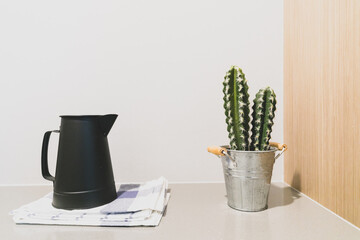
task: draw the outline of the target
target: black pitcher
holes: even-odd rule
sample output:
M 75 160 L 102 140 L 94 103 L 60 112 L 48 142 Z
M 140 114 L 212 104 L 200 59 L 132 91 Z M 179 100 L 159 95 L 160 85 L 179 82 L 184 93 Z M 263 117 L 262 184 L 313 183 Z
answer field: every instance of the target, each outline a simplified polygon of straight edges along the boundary
M 42 151 L 42 174 L 44 178 L 53 182 L 54 188 L 52 205 L 57 208 L 66 209 L 83 209 L 95 207 L 111 202 L 117 197 L 110 155 L 107 136 L 117 117 L 116 113 L 102 116 L 98 115 L 68 116 L 61 116 L 61 123 L 60 130 L 49 131 L 45 133 L 43 140 Z M 60 133 L 58 152 L 55 177 L 50 174 L 48 168 L 48 145 L 50 136 L 52 132 Z

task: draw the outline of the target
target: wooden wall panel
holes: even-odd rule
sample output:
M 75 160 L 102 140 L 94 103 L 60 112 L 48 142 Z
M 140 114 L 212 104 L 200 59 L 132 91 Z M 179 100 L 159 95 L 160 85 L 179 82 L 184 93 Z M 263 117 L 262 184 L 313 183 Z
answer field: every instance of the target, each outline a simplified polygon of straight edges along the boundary
M 285 158 L 285 181 L 291 185 L 349 221 L 360 227 L 360 0 L 284 0 L 284 119 L 284 140 L 290 146 Z

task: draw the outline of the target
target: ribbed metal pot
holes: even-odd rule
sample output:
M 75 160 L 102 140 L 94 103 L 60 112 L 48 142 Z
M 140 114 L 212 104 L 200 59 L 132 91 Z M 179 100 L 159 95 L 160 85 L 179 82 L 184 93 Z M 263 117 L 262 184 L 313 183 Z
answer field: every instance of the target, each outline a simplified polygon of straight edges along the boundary
M 228 205 L 232 208 L 243 211 L 251 211 L 249 212 L 261 211 L 267 209 L 267 205 L 271 181 L 273 167 L 275 160 L 275 153 L 278 149 L 273 147 L 268 151 L 243 151 L 231 150 L 227 148 L 229 146 L 222 146 L 227 149 L 227 155 L 220 156 L 222 162 L 227 193 Z

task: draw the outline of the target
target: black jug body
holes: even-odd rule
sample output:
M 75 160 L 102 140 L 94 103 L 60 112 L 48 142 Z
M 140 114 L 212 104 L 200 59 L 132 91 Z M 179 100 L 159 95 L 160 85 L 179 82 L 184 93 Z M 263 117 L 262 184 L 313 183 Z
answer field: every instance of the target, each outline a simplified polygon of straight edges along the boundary
M 42 150 L 42 173 L 44 178 L 53 182 L 54 188 L 52 203 L 54 207 L 62 209 L 84 209 L 96 207 L 110 202 L 117 198 L 107 136 L 117 117 L 116 113 L 107 115 L 61 116 L 61 123 L 60 130 L 50 131 L 46 132 L 44 136 Z M 51 176 L 48 169 L 47 156 L 49 139 L 52 132 L 56 132 L 60 134 L 59 139 L 58 153 L 56 166 L 55 177 Z

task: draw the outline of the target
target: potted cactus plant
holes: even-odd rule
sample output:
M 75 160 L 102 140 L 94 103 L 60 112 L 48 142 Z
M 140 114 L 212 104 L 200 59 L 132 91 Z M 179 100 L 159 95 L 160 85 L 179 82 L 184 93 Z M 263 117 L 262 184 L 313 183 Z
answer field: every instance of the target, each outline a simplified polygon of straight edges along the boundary
M 218 147 L 209 147 L 208 151 L 221 157 L 222 162 L 229 206 L 235 209 L 245 211 L 260 211 L 266 209 L 271 180 L 273 165 L 275 161 L 287 148 L 285 144 L 281 144 L 270 142 L 273 123 L 276 107 L 276 96 L 274 91 L 269 87 L 259 89 L 253 102 L 251 117 L 252 115 L 252 121 L 250 118 L 250 104 L 248 90 L 249 89 L 245 75 L 240 67 L 232 66 L 225 76 L 223 84 L 224 104 L 228 135 L 230 141 L 229 145 Z M 281 150 L 283 151 L 275 157 L 275 152 Z

